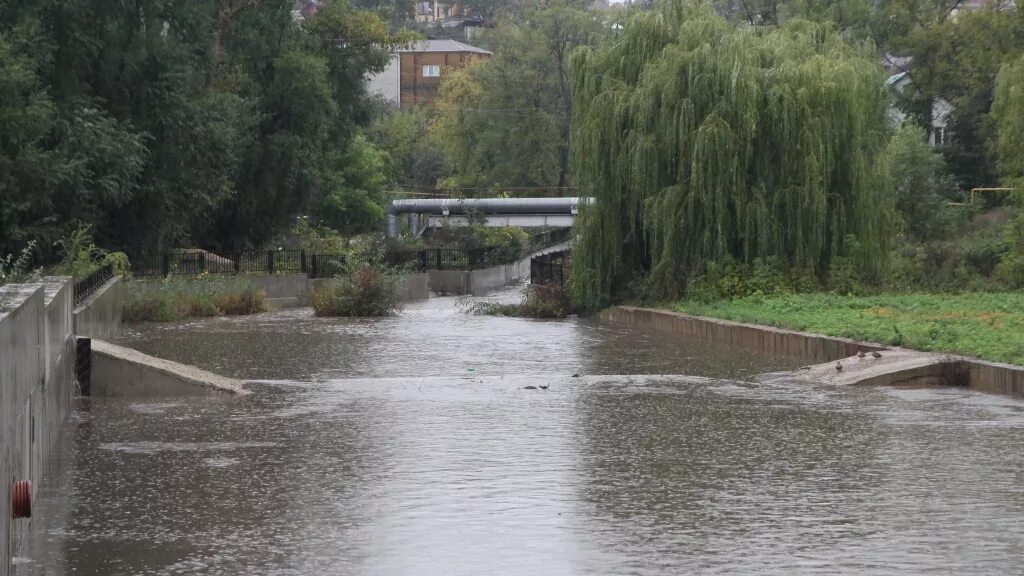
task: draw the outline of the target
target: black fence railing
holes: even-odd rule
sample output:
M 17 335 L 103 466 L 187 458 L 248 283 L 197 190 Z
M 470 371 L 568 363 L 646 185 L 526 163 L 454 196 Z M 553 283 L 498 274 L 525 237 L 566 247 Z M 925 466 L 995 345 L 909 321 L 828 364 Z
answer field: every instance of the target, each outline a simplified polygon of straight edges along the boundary
M 531 284 L 540 285 L 557 285 L 564 290 L 571 268 L 571 253 L 568 249 L 564 251 L 554 252 L 538 256 L 531 259 Z
M 332 276 L 344 270 L 345 257 L 341 255 L 327 254 L 308 254 L 303 250 L 273 250 L 244 252 L 222 255 L 204 251 L 188 251 L 158 254 L 138 255 L 131 259 L 133 276 L 141 278 L 150 277 L 165 277 L 169 275 L 231 274 L 247 274 L 304 273 L 314 278 Z
M 468 270 L 492 266 L 505 263 L 508 259 L 501 248 L 454 249 L 436 248 L 429 249 L 388 251 L 386 255 L 386 262 L 390 265 L 418 271 L 433 270 Z
M 312 278 L 332 277 L 345 271 L 347 261 L 345 256 L 336 254 L 310 254 L 303 250 L 274 250 L 268 251 L 242 252 L 222 255 L 204 251 L 187 251 L 159 254 L 137 255 L 131 259 L 132 275 L 137 278 L 162 278 L 170 275 L 193 276 L 198 275 L 303 273 Z M 468 249 L 433 248 L 417 250 L 393 250 L 385 253 L 385 262 L 389 265 L 415 271 L 438 270 L 470 270 L 511 263 L 524 256 L 503 246 Z M 563 232 L 555 231 L 532 239 L 533 248 L 561 241 Z
M 74 283 L 74 305 L 77 307 L 83 302 L 99 288 L 114 276 L 112 265 L 108 264 L 94 271 L 88 275 L 80 279 L 76 279 Z

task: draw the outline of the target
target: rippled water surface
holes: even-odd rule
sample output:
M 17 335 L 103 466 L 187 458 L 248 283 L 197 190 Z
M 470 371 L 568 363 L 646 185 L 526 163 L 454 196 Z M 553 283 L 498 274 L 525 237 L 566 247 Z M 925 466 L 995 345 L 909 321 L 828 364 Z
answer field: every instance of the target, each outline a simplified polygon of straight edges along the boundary
M 18 560 L 18 574 L 411 574 L 610 574 L 1024 574 L 1024 402 L 961 390 L 841 388 L 756 379 L 760 372 L 794 367 L 788 359 L 760 359 L 742 351 L 581 320 L 545 322 L 464 315 L 448 297 L 410 305 L 398 318 L 354 321 L 317 319 L 302 310 L 242 318 L 137 327 L 123 335 L 123 342 L 148 352 L 254 381 L 246 398 L 153 400 L 97 399 L 82 401 L 71 422 L 57 471 L 46 486 L 33 534 Z

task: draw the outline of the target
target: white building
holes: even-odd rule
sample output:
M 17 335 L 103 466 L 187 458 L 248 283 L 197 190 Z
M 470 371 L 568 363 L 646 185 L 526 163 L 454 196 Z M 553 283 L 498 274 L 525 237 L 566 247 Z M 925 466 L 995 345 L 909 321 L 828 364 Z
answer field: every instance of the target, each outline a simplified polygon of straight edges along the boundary
M 929 142 L 934 146 L 940 146 L 949 138 L 948 128 L 949 118 L 953 109 L 951 103 L 942 98 L 935 98 L 932 107 L 932 117 L 929 135 Z M 900 72 L 889 77 L 885 82 L 886 88 L 901 94 L 908 86 L 912 84 L 912 80 L 908 72 Z M 891 106 L 889 113 L 894 126 L 901 126 L 906 119 L 906 114 L 895 106 Z

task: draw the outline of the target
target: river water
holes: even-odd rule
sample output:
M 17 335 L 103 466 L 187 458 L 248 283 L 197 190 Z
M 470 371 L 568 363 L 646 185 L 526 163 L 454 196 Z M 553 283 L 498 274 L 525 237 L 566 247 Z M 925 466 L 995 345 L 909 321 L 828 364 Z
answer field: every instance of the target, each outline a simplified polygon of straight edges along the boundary
M 791 360 L 759 358 L 740 350 L 583 320 L 547 321 L 467 316 L 450 297 L 411 304 L 399 317 L 376 320 L 317 319 L 305 310 L 130 328 L 120 342 L 154 354 L 253 381 L 248 398 L 155 400 L 95 399 L 80 401 L 42 497 L 32 533 L 17 561 L 17 574 L 133 575 L 138 574 L 600 575 L 755 574 L 1024 574 L 1024 402 L 957 389 L 899 389 L 816 386 L 756 375 L 794 367 Z

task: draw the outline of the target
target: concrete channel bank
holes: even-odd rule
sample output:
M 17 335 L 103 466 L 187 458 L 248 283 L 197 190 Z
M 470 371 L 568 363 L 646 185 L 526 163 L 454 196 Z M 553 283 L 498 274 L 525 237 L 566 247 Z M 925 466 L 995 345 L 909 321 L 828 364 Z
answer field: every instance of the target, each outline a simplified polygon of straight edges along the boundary
M 11 576 L 13 561 L 28 527 L 31 508 L 25 504 L 37 496 L 50 456 L 70 411 L 73 398 L 78 394 L 78 337 L 91 337 L 92 355 L 85 355 L 92 363 L 93 395 L 154 395 L 245 394 L 240 382 L 224 378 L 190 367 L 147 356 L 136 351 L 108 344 L 101 340 L 116 335 L 122 323 L 125 289 L 122 279 L 113 278 L 97 289 L 78 306 L 74 307 L 74 283 L 70 277 L 46 277 L 37 283 L 0 286 L 0 576 Z
M 36 496 L 50 452 L 57 440 L 61 427 L 69 412 L 74 391 L 75 341 L 73 333 L 73 287 L 68 277 L 49 277 L 37 284 L 0 286 L 0 576 L 11 574 L 11 561 L 27 527 L 28 518 L 15 519 L 15 481 L 31 481 L 31 497 Z
M 892 349 L 880 344 L 860 342 L 854 340 L 696 316 L 662 310 L 625 306 L 617 306 L 602 311 L 599 316 L 602 321 L 673 333 L 712 342 L 740 346 L 768 356 L 783 357 L 814 365 L 796 373 L 798 378 L 842 384 L 897 385 L 931 385 L 944 384 L 961 385 L 984 392 L 1019 395 L 1024 393 L 1024 367 L 947 354 L 935 354 L 902 349 Z M 880 351 L 883 356 L 877 361 L 864 362 L 856 355 L 860 352 Z M 836 361 L 844 362 L 844 371 L 835 371 Z

